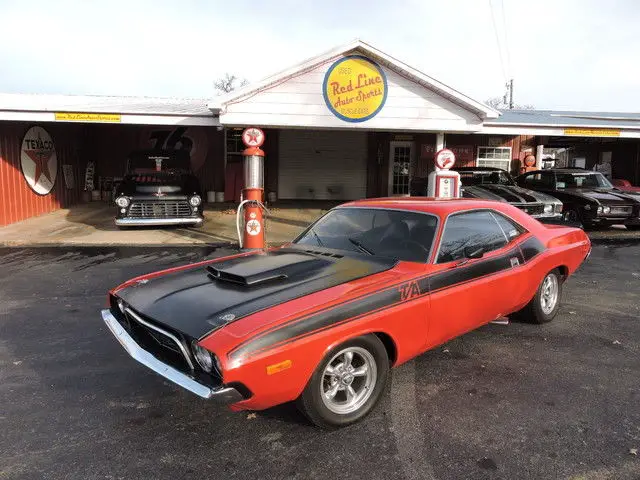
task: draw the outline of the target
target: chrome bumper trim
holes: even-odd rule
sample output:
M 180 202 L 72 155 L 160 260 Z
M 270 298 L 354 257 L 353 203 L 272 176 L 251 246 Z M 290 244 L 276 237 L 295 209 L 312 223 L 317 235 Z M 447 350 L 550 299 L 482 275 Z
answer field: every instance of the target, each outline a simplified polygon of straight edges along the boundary
M 195 217 L 196 218 L 116 218 L 114 223 L 118 226 L 149 226 L 172 225 L 188 225 L 199 226 L 203 224 L 203 219 Z
M 191 392 L 205 399 L 212 399 L 224 404 L 240 402 L 245 398 L 235 389 L 231 387 L 221 387 L 217 389 L 213 389 L 194 380 L 185 374 L 166 364 L 160 361 L 148 352 L 140 347 L 119 323 L 109 309 L 104 309 L 101 313 L 104 321 L 110 330 L 131 357 L 152 370 L 156 373 Z

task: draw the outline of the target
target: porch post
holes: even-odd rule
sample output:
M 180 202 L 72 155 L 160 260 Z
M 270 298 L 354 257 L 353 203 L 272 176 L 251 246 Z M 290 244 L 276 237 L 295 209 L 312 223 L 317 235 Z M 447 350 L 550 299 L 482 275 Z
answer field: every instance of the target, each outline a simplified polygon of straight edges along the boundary
M 445 146 L 445 136 L 444 132 L 440 132 L 436 134 L 436 152 L 443 149 Z

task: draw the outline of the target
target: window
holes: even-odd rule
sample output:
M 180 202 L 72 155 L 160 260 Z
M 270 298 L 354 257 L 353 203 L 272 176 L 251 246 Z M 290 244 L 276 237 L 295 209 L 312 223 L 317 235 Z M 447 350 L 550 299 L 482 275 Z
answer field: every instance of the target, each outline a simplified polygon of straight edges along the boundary
M 600 173 L 557 173 L 556 188 L 560 189 L 563 188 L 613 188 L 613 185 Z
M 475 250 L 482 247 L 485 253 L 499 249 L 507 245 L 508 240 L 493 214 L 489 210 L 450 215 L 445 226 L 438 256 L 437 263 L 443 263 L 465 258 L 465 249 Z M 509 225 L 510 231 L 515 225 Z
M 227 162 L 235 162 L 243 160 L 242 153 L 245 148 L 244 144 L 242 140 L 242 129 L 225 129 L 226 137 L 226 148 Z
M 554 174 L 551 172 L 539 172 L 530 174 L 524 176 L 522 182 L 519 182 L 524 186 L 532 189 L 555 188 L 554 183 Z
M 491 212 L 491 213 L 499 225 L 509 242 L 513 240 L 525 232 L 524 228 L 497 212 Z
M 477 167 L 493 167 L 500 168 L 507 171 L 511 170 L 511 147 L 478 147 Z
M 331 211 L 321 218 L 293 242 L 297 244 L 347 250 L 416 262 L 427 262 L 439 220 L 435 215 L 405 211 L 359 208 L 338 208 Z

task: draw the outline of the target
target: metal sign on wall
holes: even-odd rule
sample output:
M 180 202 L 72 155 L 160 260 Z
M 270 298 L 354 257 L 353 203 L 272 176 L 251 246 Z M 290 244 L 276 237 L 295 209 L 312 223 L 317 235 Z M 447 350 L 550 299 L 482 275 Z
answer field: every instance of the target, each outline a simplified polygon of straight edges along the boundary
M 55 185 L 57 174 L 57 157 L 54 143 L 49 133 L 43 128 L 39 126 L 34 126 L 29 129 L 23 138 L 21 148 L 21 169 L 24 177 L 27 183 L 32 190 L 39 195 L 48 195 Z
M 326 73 L 323 83 L 323 94 L 325 102 L 330 111 L 339 118 L 348 122 L 362 122 L 370 119 L 379 113 L 383 107 L 387 97 L 388 89 L 386 75 L 380 66 L 368 58 L 357 55 L 352 55 L 340 59 L 333 64 Z

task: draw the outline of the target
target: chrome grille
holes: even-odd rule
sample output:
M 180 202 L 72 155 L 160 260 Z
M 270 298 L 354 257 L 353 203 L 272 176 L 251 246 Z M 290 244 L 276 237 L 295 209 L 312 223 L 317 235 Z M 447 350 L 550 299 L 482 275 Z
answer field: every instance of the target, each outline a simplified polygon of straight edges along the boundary
M 512 204 L 530 215 L 542 215 L 544 212 L 544 205 L 542 204 L 537 204 L 535 203 L 531 204 Z
M 630 206 L 612 206 L 610 210 L 610 214 L 617 215 L 630 215 L 632 212 L 632 207 Z
M 156 202 L 133 202 L 130 207 L 128 213 L 128 217 L 137 218 L 169 218 L 190 217 L 192 213 L 191 207 L 187 201 L 158 201 Z

